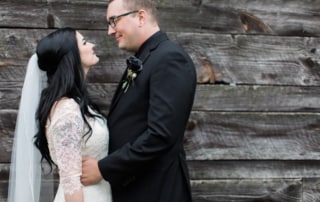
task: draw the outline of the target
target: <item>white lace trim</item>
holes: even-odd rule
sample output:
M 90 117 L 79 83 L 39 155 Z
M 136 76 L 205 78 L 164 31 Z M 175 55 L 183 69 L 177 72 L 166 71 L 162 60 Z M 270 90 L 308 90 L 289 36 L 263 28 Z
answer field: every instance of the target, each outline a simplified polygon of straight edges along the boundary
M 71 195 L 81 190 L 82 186 L 80 179 L 81 174 L 82 152 L 83 141 L 82 137 L 85 132 L 84 122 L 80 112 L 79 105 L 72 99 L 63 99 L 57 103 L 51 117 L 51 123 L 48 124 L 47 133 L 49 148 L 53 161 L 56 163 L 59 169 L 60 181 L 63 187 L 65 194 Z

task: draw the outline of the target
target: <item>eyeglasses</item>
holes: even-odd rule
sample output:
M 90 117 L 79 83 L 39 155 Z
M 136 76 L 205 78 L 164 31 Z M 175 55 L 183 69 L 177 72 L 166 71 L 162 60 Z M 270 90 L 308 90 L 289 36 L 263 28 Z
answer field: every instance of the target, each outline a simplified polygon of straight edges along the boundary
M 109 25 L 110 26 L 113 28 L 117 27 L 116 26 L 117 20 L 121 17 L 129 15 L 140 11 L 136 10 L 135 11 L 131 11 L 120 15 L 115 16 L 111 16 L 107 22 Z

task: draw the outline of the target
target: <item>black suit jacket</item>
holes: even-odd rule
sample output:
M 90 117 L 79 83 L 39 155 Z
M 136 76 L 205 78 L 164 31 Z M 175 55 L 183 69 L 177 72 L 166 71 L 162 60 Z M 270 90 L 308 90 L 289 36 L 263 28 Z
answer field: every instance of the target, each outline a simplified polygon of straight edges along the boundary
M 114 202 L 186 202 L 191 201 L 191 195 L 188 171 L 183 144 L 184 133 L 193 103 L 196 85 L 196 72 L 192 60 L 182 48 L 170 41 L 165 33 L 159 31 L 147 40 L 140 49 L 136 56 L 143 61 L 143 69 L 126 92 L 124 93 L 120 84 L 114 96 L 108 115 L 108 124 L 110 135 L 109 156 L 99 161 L 99 168 L 105 180 L 111 183 Z

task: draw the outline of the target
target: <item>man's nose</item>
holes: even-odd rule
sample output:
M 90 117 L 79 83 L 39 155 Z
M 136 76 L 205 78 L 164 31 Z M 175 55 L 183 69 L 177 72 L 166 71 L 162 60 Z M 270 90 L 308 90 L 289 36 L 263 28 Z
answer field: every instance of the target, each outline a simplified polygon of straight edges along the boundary
M 108 31 L 108 35 L 111 35 L 115 33 L 114 27 L 113 29 L 109 24 Z

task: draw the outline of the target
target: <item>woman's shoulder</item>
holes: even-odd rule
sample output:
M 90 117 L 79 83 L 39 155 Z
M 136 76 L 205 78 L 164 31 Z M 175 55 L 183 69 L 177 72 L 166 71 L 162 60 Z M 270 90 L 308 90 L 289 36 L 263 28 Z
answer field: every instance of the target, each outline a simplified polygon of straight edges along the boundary
M 56 101 L 52 107 L 50 115 L 52 117 L 58 114 L 61 115 L 71 113 L 79 113 L 80 111 L 80 107 L 78 103 L 72 98 L 63 97 L 57 101 Z
M 64 97 L 62 98 L 57 101 L 56 101 L 54 105 L 57 107 L 61 108 L 62 106 L 62 108 L 67 107 L 79 108 L 79 104 L 72 98 Z

